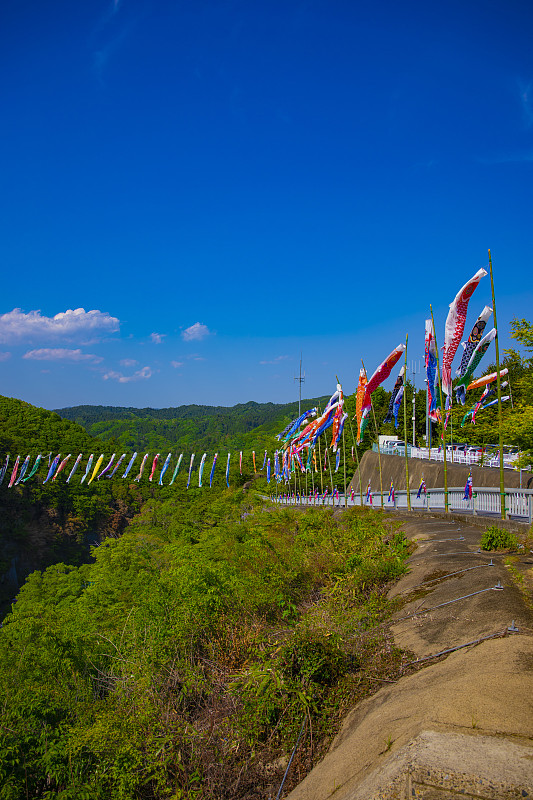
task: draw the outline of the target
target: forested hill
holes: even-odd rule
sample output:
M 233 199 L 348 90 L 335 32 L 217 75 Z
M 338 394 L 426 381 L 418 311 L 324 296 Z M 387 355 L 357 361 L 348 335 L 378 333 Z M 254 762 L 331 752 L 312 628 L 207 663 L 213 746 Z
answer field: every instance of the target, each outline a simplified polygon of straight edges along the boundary
M 84 427 L 89 434 L 103 440 L 115 439 L 126 449 L 164 450 L 179 447 L 186 449 L 202 447 L 207 450 L 216 450 L 222 447 L 237 448 L 271 446 L 273 435 L 283 429 L 289 420 L 298 415 L 298 402 L 283 404 L 250 402 L 231 407 L 190 405 L 162 409 L 102 406 L 78 406 L 69 408 L 57 409 L 56 413 L 64 419 L 73 421 Z M 317 405 L 323 408 L 330 396 L 302 400 L 302 412 Z
M 83 428 L 71 421 L 45 409 L 36 407 L 19 399 L 0 396 L 0 454 L 5 457 L 4 453 L 21 454 L 45 451 L 66 452 L 70 449 L 80 451 L 89 451 L 94 447 L 95 443 L 91 436 Z
M 71 484 L 66 483 L 67 469 L 62 474 L 60 480 L 44 484 L 49 464 L 48 454 L 65 456 L 72 453 L 69 471 L 79 452 L 86 454 L 103 452 L 108 455 L 112 442 L 105 447 L 74 422 L 62 418 L 57 414 L 17 399 L 0 396 L 0 465 L 4 464 L 9 453 L 9 471 L 0 486 L 0 620 L 5 610 L 5 603 L 14 596 L 29 573 L 59 561 L 78 564 L 88 559 L 90 546 L 108 537 L 121 534 L 127 522 L 139 509 L 150 492 L 148 486 L 126 485 L 121 481 L 99 481 L 90 486 L 80 484 L 81 470 Z M 17 454 L 22 460 L 29 454 L 33 465 L 39 452 L 44 456 L 37 473 L 29 480 L 9 489 L 9 480 Z

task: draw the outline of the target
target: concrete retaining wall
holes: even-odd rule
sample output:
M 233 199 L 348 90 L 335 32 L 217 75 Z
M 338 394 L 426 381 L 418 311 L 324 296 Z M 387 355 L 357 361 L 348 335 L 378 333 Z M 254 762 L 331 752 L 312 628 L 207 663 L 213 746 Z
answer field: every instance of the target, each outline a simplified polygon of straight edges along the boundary
M 444 464 L 439 462 L 412 458 L 408 458 L 409 476 L 409 487 L 417 490 L 423 477 L 428 488 L 442 488 L 444 484 Z M 396 490 L 406 490 L 406 462 L 404 457 L 381 454 L 383 490 L 387 492 L 392 478 Z M 380 486 L 379 479 L 378 454 L 372 451 L 366 451 L 361 460 L 361 481 L 364 493 L 370 479 L 373 491 L 379 491 Z M 500 471 L 496 468 L 474 467 L 472 469 L 473 487 L 500 487 Z M 448 487 L 464 486 L 469 474 L 470 466 L 447 463 Z M 518 488 L 520 484 L 520 473 L 513 470 L 505 470 L 505 488 Z M 522 487 L 533 488 L 533 474 L 522 471 Z M 356 471 L 352 480 L 354 491 L 359 492 L 359 479 Z

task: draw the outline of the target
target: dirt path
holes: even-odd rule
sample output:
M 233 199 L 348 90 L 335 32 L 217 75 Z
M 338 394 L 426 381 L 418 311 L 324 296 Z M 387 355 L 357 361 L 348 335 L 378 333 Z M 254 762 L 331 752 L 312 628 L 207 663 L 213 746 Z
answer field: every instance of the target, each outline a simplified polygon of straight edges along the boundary
M 419 798 L 426 800 L 449 800 L 468 797 L 502 800 L 509 798 L 533 798 L 533 614 L 510 578 L 502 556 L 479 551 L 480 527 L 436 517 L 414 518 L 404 515 L 404 531 L 418 546 L 410 560 L 410 572 L 393 587 L 390 597 L 405 596 L 406 602 L 393 618 L 392 629 L 397 645 L 412 652 L 412 661 L 424 659 L 419 670 L 384 688 L 350 712 L 328 755 L 289 796 L 293 800 L 357 800 Z M 428 657 L 445 650 L 485 639 L 437 659 Z

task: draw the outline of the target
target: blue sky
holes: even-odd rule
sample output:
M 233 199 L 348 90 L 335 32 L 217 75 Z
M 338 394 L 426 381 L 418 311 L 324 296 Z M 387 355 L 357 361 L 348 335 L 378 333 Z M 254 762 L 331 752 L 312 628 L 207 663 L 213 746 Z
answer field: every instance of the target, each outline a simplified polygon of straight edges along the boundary
M 308 397 L 331 392 L 338 373 L 348 393 L 354 390 L 362 357 L 369 372 L 409 333 L 409 360 L 423 358 L 424 322 L 432 302 L 440 340 L 449 302 L 492 252 L 501 347 L 509 346 L 509 321 L 515 316 L 533 320 L 533 50 L 530 39 L 533 6 L 523 2 L 374 2 L 225 0 L 185 2 L 135 0 L 56 2 L 9 0 L 0 10 L 0 59 L 3 78 L 0 219 L 0 256 L 3 280 L 0 308 L 0 393 L 50 408 L 83 403 L 158 407 L 192 403 L 229 405 L 249 400 L 283 402 L 298 396 L 294 379 L 302 350 Z M 467 329 L 491 297 L 486 277 L 471 300 Z

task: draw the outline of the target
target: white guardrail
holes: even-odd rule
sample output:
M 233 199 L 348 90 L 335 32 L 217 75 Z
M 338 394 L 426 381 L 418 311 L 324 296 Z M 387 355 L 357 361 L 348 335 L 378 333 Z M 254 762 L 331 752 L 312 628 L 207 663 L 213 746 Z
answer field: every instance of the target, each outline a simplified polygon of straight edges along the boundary
M 464 500 L 464 487 L 448 488 L 448 511 L 501 518 L 501 498 L 499 488 L 477 488 L 473 490 L 472 499 Z M 533 489 L 513 489 L 505 489 L 505 509 L 507 518 L 532 523 L 533 519 Z M 410 490 L 411 509 L 426 511 L 445 510 L 445 493 L 443 488 L 429 489 L 417 499 L 417 490 Z M 329 495 L 324 498 L 320 495 L 316 496 L 271 497 L 273 501 L 284 505 L 345 507 L 344 495 L 340 494 L 338 499 Z M 383 506 L 387 511 L 408 509 L 407 490 L 395 490 L 394 500 L 388 501 L 388 492 L 383 492 Z M 353 502 L 348 496 L 347 507 L 362 505 L 368 507 L 381 508 L 381 497 L 379 492 L 372 492 L 372 503 L 366 499 L 366 493 L 361 504 L 361 494 L 355 494 Z
M 459 450 L 454 450 L 452 455 L 451 448 L 447 448 L 446 459 L 448 463 L 471 466 L 476 465 L 487 467 L 499 467 L 500 464 L 499 453 L 466 452 Z M 440 462 L 444 462 L 444 453 L 442 448 L 429 448 L 414 447 L 408 444 L 407 447 L 407 454 L 409 457 Z M 392 447 L 381 447 L 380 453 L 388 455 L 397 455 L 405 457 L 405 451 L 404 447 Z M 504 454 L 503 459 L 503 465 L 505 469 L 516 469 L 515 464 L 518 454 Z M 377 445 L 374 444 L 372 450 L 377 453 Z

